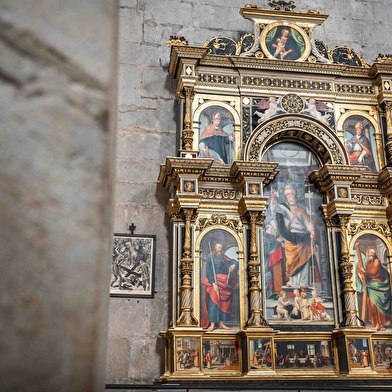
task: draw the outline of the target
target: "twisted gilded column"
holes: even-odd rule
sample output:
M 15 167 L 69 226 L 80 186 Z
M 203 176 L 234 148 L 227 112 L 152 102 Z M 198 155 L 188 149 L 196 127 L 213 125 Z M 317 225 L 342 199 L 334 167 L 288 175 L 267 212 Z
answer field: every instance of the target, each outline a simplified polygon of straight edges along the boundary
M 191 223 L 195 216 L 203 196 L 198 191 L 198 180 L 212 164 L 211 159 L 189 159 L 181 157 L 167 157 L 165 164 L 160 166 L 159 182 L 174 195 L 174 198 L 169 200 L 167 211 L 170 216 L 175 216 L 176 220 L 181 219 L 185 222 L 185 231 L 183 253 L 178 267 L 181 273 L 180 292 L 179 296 L 181 313 L 176 322 L 180 326 L 193 326 L 199 324 L 193 315 L 192 291 L 193 293 L 192 278 L 194 261 L 191 256 Z M 191 184 L 189 189 L 186 184 Z
M 353 287 L 353 268 L 354 264 L 352 259 L 351 261 L 349 255 L 348 242 L 347 225 L 350 217 L 344 215 L 340 215 L 339 220 L 341 231 L 341 256 L 342 260 L 340 264 L 340 269 L 343 280 L 343 294 L 345 307 L 344 308 L 344 316 L 341 325 L 342 327 L 365 326 L 365 324 L 358 316 L 358 309 L 356 308 L 355 295 L 356 291 Z
M 268 204 L 268 197 L 263 196 L 263 188 L 271 181 L 272 181 L 279 171 L 277 169 L 278 163 L 235 161 L 231 169 L 232 175 L 236 177 L 238 182 L 243 183 L 243 194 L 238 204 L 238 210 L 242 218 L 248 220 L 250 231 L 250 243 L 248 267 L 249 295 L 249 310 L 250 316 L 246 324 L 249 327 L 269 327 L 268 322 L 262 317 L 262 309 L 260 281 L 260 269 L 261 263 L 258 257 L 258 251 L 256 229 L 257 225 L 262 225 L 265 219 L 265 214 Z
M 357 201 L 352 198 L 351 193 L 351 184 L 360 178 L 366 170 L 366 166 L 344 165 L 334 165 L 328 164 L 323 166 L 320 170 L 313 172 L 310 176 L 315 185 L 321 192 L 325 192 L 327 197 L 327 204 L 323 206 L 324 215 L 327 222 L 332 219 L 340 226 L 341 250 L 341 260 L 339 267 L 343 285 L 344 313 L 341 327 L 355 327 L 362 326 L 365 324 L 358 318 L 358 310 L 356 307 L 355 295 L 356 291 L 353 286 L 353 274 L 354 260 L 350 258 L 348 239 L 348 227 L 349 221 L 357 205 Z
M 185 209 L 183 210 L 185 217 L 185 233 L 183 257 L 180 262 L 181 274 L 182 277 L 180 291 L 181 289 L 181 313 L 177 321 L 177 326 L 188 326 L 197 325 L 198 323 L 196 319 L 193 315 L 193 311 L 192 296 L 193 288 L 191 284 L 192 280 L 193 264 L 193 260 L 191 257 L 191 242 L 190 235 L 191 221 L 193 214 L 193 209 Z
M 247 327 L 257 327 L 268 326 L 268 322 L 264 319 L 262 315 L 261 292 L 259 279 L 261 262 L 258 258 L 258 252 L 256 238 L 256 223 L 262 223 L 266 219 L 264 215 L 258 212 L 248 212 L 250 228 L 250 253 L 248 265 L 248 271 L 250 287 L 249 289 L 250 305 L 250 317 L 247 323 Z

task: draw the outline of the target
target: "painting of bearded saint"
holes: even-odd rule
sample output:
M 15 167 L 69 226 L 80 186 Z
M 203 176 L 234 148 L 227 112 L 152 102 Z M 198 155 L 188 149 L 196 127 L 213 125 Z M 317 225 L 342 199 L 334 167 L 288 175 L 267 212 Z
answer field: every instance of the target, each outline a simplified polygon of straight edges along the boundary
M 368 326 L 378 331 L 383 331 L 390 327 L 391 315 L 391 298 L 390 275 L 386 254 L 386 247 L 382 240 L 374 235 L 368 234 L 360 237 L 355 244 L 355 271 L 359 316 Z
M 278 162 L 280 171 L 273 182 L 267 186 L 265 194 L 269 196 L 269 206 L 266 212 L 266 216 L 263 237 L 265 290 L 267 319 L 272 322 L 296 324 L 304 322 L 320 323 L 333 323 L 334 315 L 330 267 L 329 263 L 326 227 L 319 207 L 323 202 L 324 195 L 316 191 L 307 180 L 310 173 L 318 168 L 318 162 L 312 153 L 301 146 L 294 143 L 281 143 L 267 151 L 262 160 L 273 162 Z
M 219 330 L 223 331 L 227 330 L 238 329 L 239 325 L 239 296 L 238 281 L 239 265 L 237 257 L 238 245 L 233 235 L 222 229 L 215 229 L 206 234 L 201 243 L 201 320 L 201 326 L 209 331 Z
M 201 113 L 200 119 L 201 131 L 199 139 L 199 158 L 213 158 L 213 165 L 226 165 L 231 164 L 234 160 L 235 143 L 234 130 L 234 117 L 227 109 L 217 106 L 210 106 Z
M 357 115 L 347 117 L 343 124 L 343 128 L 345 133 L 345 146 L 349 159 L 351 165 L 366 165 L 368 171 L 373 171 L 377 170 L 377 155 L 374 146 L 375 146 L 374 135 L 374 129 L 371 122 L 363 116 Z

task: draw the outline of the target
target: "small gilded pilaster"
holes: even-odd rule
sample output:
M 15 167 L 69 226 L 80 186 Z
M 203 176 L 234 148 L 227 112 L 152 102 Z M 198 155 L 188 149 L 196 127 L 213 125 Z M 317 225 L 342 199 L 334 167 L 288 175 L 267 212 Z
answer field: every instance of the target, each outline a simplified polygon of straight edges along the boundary
M 387 161 L 388 163 L 392 162 L 392 102 L 386 102 L 385 105 L 386 118 L 387 134 L 386 151 L 387 149 Z
M 364 327 L 365 323 L 358 317 L 358 310 L 356 306 L 355 295 L 355 290 L 353 286 L 353 276 L 354 260 L 349 255 L 347 226 L 349 221 L 349 217 L 344 215 L 339 215 L 339 219 L 341 230 L 341 255 L 340 272 L 342 277 L 343 283 L 344 309 L 344 316 L 340 327 Z
M 249 212 L 248 216 L 250 228 L 250 253 L 248 265 L 248 271 L 250 287 L 249 289 L 250 311 L 250 316 L 247 322 L 247 327 L 259 327 L 268 326 L 268 322 L 264 318 L 262 314 L 261 293 L 260 282 L 259 280 L 261 263 L 258 257 L 258 252 L 256 238 L 256 224 L 262 225 L 266 216 L 262 213 L 254 212 Z
M 190 236 L 191 220 L 194 214 L 193 209 L 184 209 L 185 223 L 185 229 L 184 248 L 183 257 L 180 262 L 182 280 L 180 289 L 181 293 L 181 313 L 177 321 L 177 326 L 193 326 L 198 324 L 197 319 L 193 315 L 192 292 L 193 292 L 192 281 L 193 266 L 194 262 L 191 256 L 191 241 Z
M 184 127 L 182 131 L 182 149 L 185 151 L 192 151 L 193 137 L 194 132 L 191 128 L 191 101 L 194 95 L 193 87 L 189 87 L 185 86 L 184 88 L 185 100 L 185 110 L 184 123 Z

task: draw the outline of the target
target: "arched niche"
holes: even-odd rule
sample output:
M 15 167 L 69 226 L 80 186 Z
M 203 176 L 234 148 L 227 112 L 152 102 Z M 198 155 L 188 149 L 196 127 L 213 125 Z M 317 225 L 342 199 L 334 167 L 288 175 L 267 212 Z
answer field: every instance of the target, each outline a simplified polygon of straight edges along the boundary
M 194 312 L 201 325 L 205 328 L 210 327 L 207 310 L 209 300 L 208 287 L 207 265 L 210 261 L 211 254 L 215 252 L 215 245 L 219 243 L 221 246 L 222 255 L 227 259 L 236 260 L 237 266 L 231 280 L 227 282 L 227 289 L 232 290 L 230 296 L 231 306 L 227 321 L 227 325 L 234 330 L 242 329 L 245 322 L 245 293 L 246 267 L 244 263 L 244 245 L 241 238 L 236 231 L 225 225 L 211 225 L 203 230 L 196 236 L 195 245 L 195 262 L 194 299 L 195 308 Z M 216 270 L 215 274 L 220 274 Z
M 217 100 L 210 100 L 202 103 L 193 111 L 192 120 L 192 129 L 194 133 L 193 147 L 195 150 L 199 150 L 199 156 L 202 157 L 214 158 L 214 165 L 222 165 L 231 164 L 240 156 L 240 124 L 241 124 L 237 106 L 235 100 L 230 103 Z M 231 143 L 227 143 L 226 149 L 225 153 L 226 157 L 222 157 L 220 151 L 211 151 L 211 155 L 203 155 L 204 149 L 200 147 L 201 138 L 207 127 L 213 125 L 213 118 L 215 114 L 219 114 L 220 118 L 220 122 L 218 126 L 219 130 L 217 135 L 221 135 L 225 134 L 229 138 Z
M 328 126 L 310 118 L 299 115 L 282 115 L 262 124 L 253 132 L 244 150 L 244 159 L 251 161 L 277 162 L 279 173 L 264 189 L 264 195 L 269 198 L 262 238 L 263 260 L 263 296 L 266 318 L 271 325 L 288 325 L 295 330 L 300 330 L 303 325 L 319 325 L 326 328 L 331 326 L 336 318 L 336 300 L 332 283 L 336 279 L 330 242 L 323 214 L 320 208 L 325 202 L 325 194 L 316 189 L 309 179 L 309 175 L 326 164 L 347 165 L 348 157 L 343 144 L 335 133 Z M 301 309 L 300 302 L 305 300 L 312 301 L 313 292 L 323 299 L 324 312 L 317 315 L 291 311 L 285 316 L 281 316 L 277 311 L 278 302 L 284 291 L 286 295 L 291 296 Z M 297 243 L 297 239 L 290 239 L 288 232 L 295 223 L 298 227 L 293 229 L 305 238 Z M 287 256 L 287 240 L 291 243 L 292 257 Z M 288 194 L 295 195 L 295 203 L 292 210 Z M 308 255 L 299 262 L 294 254 Z M 306 247 L 311 250 L 305 252 Z M 298 218 L 293 218 L 296 213 Z M 302 221 L 303 227 L 299 228 Z
M 341 139 L 344 140 L 345 147 L 350 157 L 349 145 L 351 141 L 357 137 L 356 132 L 356 128 L 357 124 L 361 124 L 361 133 L 365 139 L 360 142 L 367 146 L 371 152 L 367 155 L 367 159 L 362 162 L 356 161 L 354 158 L 350 159 L 350 164 L 357 165 L 367 165 L 369 171 L 375 171 L 384 166 L 385 165 L 384 156 L 382 152 L 382 147 L 377 147 L 377 140 L 381 140 L 382 138 L 379 124 L 368 112 L 359 110 L 349 110 L 342 114 L 337 123 L 337 129 L 339 134 L 341 134 Z
M 348 156 L 343 144 L 335 133 L 329 127 L 322 123 L 304 116 L 298 115 L 284 115 L 274 118 L 260 125 L 251 135 L 244 149 L 244 160 L 253 161 L 260 161 L 262 156 L 267 149 L 281 142 L 294 142 L 302 145 L 315 155 L 319 161 L 321 166 L 325 164 L 348 164 Z
M 259 159 L 264 162 L 277 162 L 279 173 L 263 190 L 264 196 L 268 197 L 268 206 L 265 212 L 265 218 L 262 236 L 264 293 L 266 319 L 272 324 L 284 324 L 299 330 L 303 324 L 311 324 L 331 325 L 335 316 L 334 296 L 333 291 L 334 272 L 327 229 L 322 211 L 319 207 L 325 203 L 325 194 L 317 190 L 309 180 L 309 175 L 320 168 L 320 159 L 306 146 L 294 141 L 287 142 L 283 139 L 280 143 L 272 144 Z M 314 291 L 316 297 L 320 296 L 324 304 L 324 312 L 319 314 L 309 312 L 307 305 L 312 299 Z M 292 298 L 293 306 L 286 314 L 279 314 L 279 303 L 289 297 Z
M 391 258 L 391 245 L 389 241 L 385 241 L 385 236 L 381 233 L 385 232 L 385 228 L 382 224 L 378 225 L 372 224 L 374 229 L 370 230 L 366 222 L 354 226 L 357 232 L 350 241 L 350 249 L 352 253 L 354 269 L 353 270 L 353 286 L 356 292 L 358 315 L 368 328 L 372 328 L 376 330 L 385 330 L 390 324 L 392 309 L 390 258 Z

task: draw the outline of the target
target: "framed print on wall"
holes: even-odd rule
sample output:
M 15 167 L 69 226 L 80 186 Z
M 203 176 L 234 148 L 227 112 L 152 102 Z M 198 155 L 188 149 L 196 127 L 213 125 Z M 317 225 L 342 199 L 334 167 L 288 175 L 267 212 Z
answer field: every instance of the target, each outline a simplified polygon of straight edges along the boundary
M 113 239 L 113 253 L 111 269 L 110 292 L 110 296 L 119 297 L 136 297 L 153 298 L 154 292 L 154 277 L 156 245 L 156 235 L 137 235 L 121 234 L 115 233 Z

